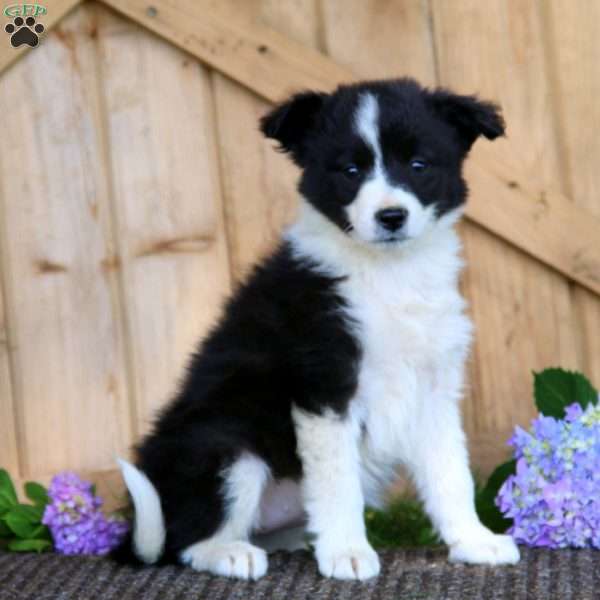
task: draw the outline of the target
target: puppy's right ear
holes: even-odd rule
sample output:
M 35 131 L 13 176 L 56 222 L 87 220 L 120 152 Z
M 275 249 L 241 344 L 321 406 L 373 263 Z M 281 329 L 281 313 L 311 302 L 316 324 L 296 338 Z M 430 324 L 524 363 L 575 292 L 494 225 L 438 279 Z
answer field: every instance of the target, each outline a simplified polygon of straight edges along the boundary
M 327 94 L 314 92 L 304 92 L 295 95 L 285 102 L 277 106 L 260 120 L 260 129 L 266 137 L 277 140 L 281 151 L 290 153 L 296 163 L 300 166 L 304 166 L 306 155 L 306 140 L 314 130 L 317 117 L 323 106 Z

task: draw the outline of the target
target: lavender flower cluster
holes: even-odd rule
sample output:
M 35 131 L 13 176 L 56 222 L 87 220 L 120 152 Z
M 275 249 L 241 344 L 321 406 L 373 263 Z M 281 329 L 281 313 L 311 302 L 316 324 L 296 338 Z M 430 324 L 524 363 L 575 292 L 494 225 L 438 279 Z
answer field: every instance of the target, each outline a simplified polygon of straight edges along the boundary
M 105 555 L 122 540 L 128 529 L 128 525 L 125 520 L 114 517 L 106 517 L 101 510 L 102 500 L 93 493 L 92 485 L 71 472 L 64 472 L 54 477 L 48 491 L 50 501 L 45 510 L 42 521 L 51 531 L 56 551 L 63 554 L 86 554 Z
M 513 524 L 509 531 L 517 543 L 553 548 L 576 547 L 600 547 L 600 404 L 589 404 L 585 410 L 577 403 L 567 407 L 564 419 L 559 420 L 541 415 L 532 421 L 530 432 L 517 426 L 508 444 L 515 448 L 516 473 L 508 478 L 500 489 L 496 499 L 497 505 L 506 518 L 513 519 Z

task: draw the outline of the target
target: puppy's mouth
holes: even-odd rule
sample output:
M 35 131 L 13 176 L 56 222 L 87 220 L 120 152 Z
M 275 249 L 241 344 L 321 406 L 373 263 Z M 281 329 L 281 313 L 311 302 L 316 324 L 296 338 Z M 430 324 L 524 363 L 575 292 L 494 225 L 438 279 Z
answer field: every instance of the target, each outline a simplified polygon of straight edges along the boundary
M 388 245 L 395 245 L 409 240 L 410 238 L 409 236 L 403 233 L 397 233 L 393 234 L 380 236 L 373 241 L 374 244 L 387 246 Z

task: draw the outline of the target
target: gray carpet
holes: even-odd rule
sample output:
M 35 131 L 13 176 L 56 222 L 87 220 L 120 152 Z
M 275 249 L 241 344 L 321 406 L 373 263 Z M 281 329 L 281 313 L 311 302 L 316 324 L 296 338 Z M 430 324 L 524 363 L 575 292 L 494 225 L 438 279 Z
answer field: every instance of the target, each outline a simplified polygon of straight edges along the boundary
M 365 583 L 327 580 L 318 575 L 314 560 L 307 552 L 280 553 L 270 556 L 269 574 L 257 582 L 237 581 L 198 573 L 183 567 L 146 568 L 138 570 L 119 566 L 101 558 L 65 557 L 53 554 L 36 555 L 0 553 L 0 600 L 28 599 L 43 600 L 55 599 L 173 600 L 277 599 L 294 600 L 337 599 L 407 600 L 534 599 L 589 600 L 600 597 L 600 552 L 587 550 L 528 550 L 522 548 L 522 562 L 514 567 L 488 567 L 447 564 L 445 550 L 398 550 L 381 552 L 382 572 L 378 578 Z

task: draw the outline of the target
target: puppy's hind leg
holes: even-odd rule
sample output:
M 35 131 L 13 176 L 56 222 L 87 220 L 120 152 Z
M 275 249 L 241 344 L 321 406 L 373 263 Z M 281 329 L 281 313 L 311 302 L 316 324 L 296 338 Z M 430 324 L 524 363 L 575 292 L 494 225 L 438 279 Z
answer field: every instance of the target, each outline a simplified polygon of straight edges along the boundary
M 198 571 L 209 571 L 215 574 L 244 579 L 257 579 L 265 575 L 268 565 L 266 551 L 249 543 L 249 536 L 258 519 L 260 499 L 270 474 L 268 466 L 261 459 L 251 453 L 245 452 L 223 473 L 223 494 L 226 504 L 224 522 L 213 536 L 189 546 L 180 553 L 180 560 Z

